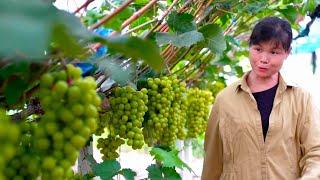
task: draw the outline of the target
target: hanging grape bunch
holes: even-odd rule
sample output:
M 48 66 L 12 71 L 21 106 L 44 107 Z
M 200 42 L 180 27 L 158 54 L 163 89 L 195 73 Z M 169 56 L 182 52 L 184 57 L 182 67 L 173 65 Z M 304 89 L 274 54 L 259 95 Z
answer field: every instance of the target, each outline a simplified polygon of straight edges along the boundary
M 17 154 L 18 138 L 20 134 L 20 131 L 17 125 L 11 122 L 9 118 L 4 110 L 0 109 L 0 142 L 1 146 L 0 151 L 0 180 L 5 179 L 6 175 L 5 170 L 9 163 L 15 156 Z
M 188 132 L 187 136 L 191 138 L 197 137 L 199 134 L 203 133 L 206 129 L 209 116 L 210 107 L 209 107 L 211 103 L 212 105 L 213 99 L 213 97 L 211 92 L 206 90 L 201 90 L 197 88 L 190 88 L 188 92 L 187 99 L 187 108 L 188 106 L 187 115 L 187 119 L 186 126 L 188 130 Z
M 171 106 L 169 110 L 168 123 L 166 128 L 165 126 L 164 132 L 161 137 L 160 142 L 161 144 L 169 146 L 174 145 L 177 139 L 184 139 L 186 136 L 185 126 L 186 118 L 186 112 L 187 108 L 186 99 L 186 84 L 183 82 L 180 83 L 178 79 L 175 77 L 170 77 L 169 79 L 171 82 L 173 99 L 171 103 Z
M 150 78 L 147 80 L 148 98 L 149 96 L 148 107 L 148 111 L 145 116 L 144 131 L 145 142 L 150 146 L 159 142 L 165 132 L 166 134 L 165 130 L 168 126 L 168 119 L 170 115 L 170 109 L 172 102 L 174 99 L 174 94 L 171 80 L 167 77 L 162 77 L 160 78 L 153 78 L 155 79 Z
M 48 73 L 43 75 L 40 82 L 40 87 L 39 96 L 42 107 L 45 113 L 42 117 L 35 132 L 35 138 L 36 140 L 35 147 L 43 157 L 41 159 L 42 179 L 50 179 L 55 178 L 62 179 L 72 174 L 71 166 L 74 164 L 80 150 L 88 140 L 90 136 L 95 130 L 97 126 L 96 123 L 98 115 L 98 111 L 101 101 L 96 92 L 96 81 L 91 77 L 82 78 L 80 69 L 68 64 L 65 70 L 58 72 Z
M 142 88 L 139 92 L 129 86 L 125 87 L 119 87 L 115 89 L 114 93 L 114 97 L 110 97 L 110 103 L 112 111 L 112 117 L 110 121 L 110 125 L 108 126 L 110 135 L 113 136 L 119 135 L 122 138 L 127 139 L 126 143 L 134 149 L 139 149 L 144 145 L 142 130 L 142 126 L 143 118 L 145 113 L 148 109 L 146 105 L 148 101 L 147 90 Z
M 95 135 L 100 136 L 104 133 L 106 128 L 109 129 L 107 128 L 110 123 L 111 118 L 112 116 L 112 112 L 108 111 L 107 112 L 99 114 L 100 118 L 99 116 L 97 123 L 97 128 L 95 132 Z
M 110 160 L 115 159 L 119 157 L 119 154 L 116 152 L 119 147 L 126 142 L 121 138 L 119 137 L 113 137 L 115 136 L 108 135 L 108 137 L 106 138 L 100 138 L 98 139 L 98 143 L 97 148 L 100 149 L 101 154 L 103 154 L 102 159 L 105 160 Z
M 37 127 L 36 123 L 32 122 L 27 122 L 21 121 L 23 122 L 19 122 L 18 126 L 20 130 L 21 133 L 18 137 L 19 145 L 15 146 L 16 152 L 15 156 L 10 160 L 10 161 L 7 165 L 4 171 L 5 177 L 8 179 L 35 179 L 39 176 L 40 172 L 40 157 L 38 153 L 33 147 L 34 144 L 37 140 L 33 137 L 35 130 Z

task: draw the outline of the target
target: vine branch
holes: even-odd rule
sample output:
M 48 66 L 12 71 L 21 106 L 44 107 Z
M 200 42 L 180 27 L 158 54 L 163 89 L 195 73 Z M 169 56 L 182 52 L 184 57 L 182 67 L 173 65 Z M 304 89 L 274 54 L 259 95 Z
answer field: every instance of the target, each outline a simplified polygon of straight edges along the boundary
M 25 109 L 20 112 L 16 113 L 10 116 L 13 122 L 18 122 L 24 119 L 33 114 L 42 114 L 44 113 L 42 109 L 40 104 L 39 99 L 33 98 L 32 98 L 26 109 Z
M 121 25 L 121 29 L 124 29 L 126 27 L 139 17 L 147 11 L 156 3 L 157 3 L 158 0 L 153 0 L 151 1 L 143 7 L 136 12 Z
M 112 13 L 105 16 L 99 21 L 91 26 L 91 27 L 88 29 L 92 31 L 93 30 L 99 27 L 106 22 L 118 14 L 131 4 L 131 3 L 135 1 L 133 0 L 128 0 L 126 3 L 122 4 L 119 8 L 114 10 Z
M 73 12 L 73 14 L 74 14 L 78 13 L 81 9 L 86 8 L 89 4 L 93 2 L 95 0 L 87 0 L 87 1 Z

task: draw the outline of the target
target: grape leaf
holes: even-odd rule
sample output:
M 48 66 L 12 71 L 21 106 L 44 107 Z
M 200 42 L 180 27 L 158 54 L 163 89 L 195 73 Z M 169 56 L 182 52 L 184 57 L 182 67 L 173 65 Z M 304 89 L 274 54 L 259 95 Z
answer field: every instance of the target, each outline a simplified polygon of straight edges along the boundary
M 46 60 L 52 34 L 52 29 L 55 25 L 60 24 L 64 26 L 74 35 L 82 35 L 82 37 L 90 37 L 90 33 L 86 29 L 81 23 L 79 19 L 73 15 L 64 11 L 59 10 L 49 3 L 46 3 L 40 0 L 21 1 L 1 0 L 0 3 L 0 32 L 1 36 L 0 51 L 0 56 L 10 60 L 30 60 L 37 61 Z M 30 45 L 31 41 L 33 45 Z
M 134 178 L 137 174 L 137 173 L 133 171 L 134 170 L 127 168 L 129 169 L 125 168 L 123 169 L 118 173 L 122 175 L 123 175 L 126 180 L 134 180 Z
M 153 41 L 147 40 L 135 37 L 123 36 L 118 36 L 116 37 L 110 37 L 106 38 L 98 37 L 97 36 L 95 40 L 100 42 L 103 43 L 108 46 L 108 48 L 115 50 L 120 53 L 121 53 L 126 56 L 129 57 L 133 58 L 134 60 L 141 59 L 145 61 L 148 64 L 154 69 L 159 71 L 162 69 L 163 65 L 163 60 L 161 56 L 160 55 L 159 49 Z
M 156 34 L 156 38 L 158 45 L 162 45 L 170 43 L 177 47 L 189 47 L 192 45 L 197 43 L 198 42 L 203 40 L 204 38 L 202 34 L 196 31 L 189 31 L 191 32 L 187 32 L 180 34 L 176 34 L 162 33 L 158 33 Z
M 3 79 L 5 79 L 13 75 L 24 75 L 29 74 L 29 71 L 30 63 L 26 61 L 23 61 L 19 62 L 7 64 L 4 66 L 0 68 L 0 80 Z
M 286 8 L 282 9 L 278 9 L 278 11 L 282 13 L 292 24 L 294 24 L 297 16 L 298 14 L 298 12 L 296 8 L 292 6 L 286 6 Z
M 115 61 L 118 59 L 113 59 L 109 57 L 105 57 L 107 58 L 101 58 L 97 61 L 98 69 L 103 72 L 108 76 L 110 76 L 113 80 L 122 85 L 125 85 L 130 79 L 130 75 L 128 70 L 126 71 Z
M 65 56 L 72 58 L 83 59 L 87 57 L 88 55 L 88 50 L 78 43 L 75 37 L 71 36 L 69 32 L 68 33 L 68 29 L 61 25 L 58 25 L 53 28 L 53 29 L 51 45 L 53 45 L 57 47 Z
M 4 92 L 4 94 L 6 98 L 7 103 L 11 105 L 17 102 L 18 102 L 19 98 L 23 95 L 23 93 L 28 87 L 28 83 L 24 81 L 24 80 L 19 77 L 16 78 L 16 79 L 9 82 L 6 86 Z
M 148 178 L 152 180 L 156 180 L 163 179 L 162 172 L 160 168 L 155 164 L 151 164 L 151 165 L 147 167 L 148 174 Z
M 175 11 L 174 11 L 169 14 L 167 22 L 170 28 L 174 31 L 178 33 L 183 33 L 191 31 L 196 30 L 196 25 L 194 21 L 193 22 L 193 17 L 191 14 L 185 13 L 178 13 Z
M 160 148 L 157 148 L 153 147 L 150 152 L 150 154 L 154 156 L 155 159 L 162 162 L 164 167 L 177 167 L 181 169 L 185 167 L 186 168 L 190 171 L 192 171 L 191 168 L 178 157 L 178 151 L 176 150 L 166 151 Z
M 226 42 L 224 38 L 222 29 L 217 25 L 213 24 L 209 24 L 204 26 L 199 30 L 203 35 L 205 40 L 205 41 L 201 43 L 202 45 L 206 46 L 214 53 L 216 53 L 221 54 L 226 48 Z
M 120 31 L 121 29 L 121 27 L 122 23 L 132 15 L 134 11 L 132 8 L 126 8 L 117 15 L 113 18 L 106 22 L 103 26 L 109 28 L 110 28 L 116 31 Z
M 178 174 L 174 168 L 164 167 L 162 167 L 162 171 L 164 175 L 164 178 L 170 180 L 180 180 L 182 179 L 180 175 L 181 174 Z
M 106 160 L 99 164 L 93 166 L 92 169 L 95 175 L 100 176 L 101 179 L 104 180 L 109 180 L 114 176 L 117 174 L 121 167 L 119 163 L 115 160 Z

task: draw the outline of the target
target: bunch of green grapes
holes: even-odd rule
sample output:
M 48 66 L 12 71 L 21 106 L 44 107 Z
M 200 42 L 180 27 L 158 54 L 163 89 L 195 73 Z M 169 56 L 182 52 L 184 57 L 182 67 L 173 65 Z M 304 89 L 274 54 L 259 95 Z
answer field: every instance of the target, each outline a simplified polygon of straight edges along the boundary
M 37 128 L 36 123 L 26 122 L 20 122 L 19 126 L 21 133 L 18 139 L 19 139 L 19 144 L 16 148 L 16 153 L 15 155 L 10 161 L 7 165 L 4 171 L 5 177 L 8 179 L 36 179 L 40 174 L 39 167 L 40 169 L 40 157 L 36 151 L 32 147 L 32 146 L 36 140 L 36 139 L 32 138 L 36 128 Z
M 188 90 L 187 99 L 188 103 L 187 108 L 187 117 L 186 128 L 188 129 L 188 133 L 187 136 L 191 138 L 193 138 L 202 133 L 206 130 L 208 120 L 209 116 L 210 107 L 208 107 L 212 104 L 213 100 L 213 97 L 211 92 L 206 90 L 201 90 L 197 88 L 192 89 L 192 88 Z
M 119 147 L 126 142 L 122 139 L 118 137 L 115 137 L 110 135 L 106 138 L 99 138 L 98 141 L 97 148 L 100 149 L 101 154 L 103 154 L 102 160 L 110 160 L 115 159 L 119 157 L 119 154 L 116 152 Z
M 108 111 L 108 112 L 101 114 L 100 113 L 100 118 L 98 118 L 97 124 L 97 128 L 95 132 L 96 133 L 94 134 L 99 136 L 105 132 L 105 130 L 108 126 L 110 122 L 112 116 L 112 112 Z
M 41 156 L 41 164 L 42 178 L 47 179 L 57 178 L 58 179 L 64 179 L 68 174 L 70 175 L 71 166 L 75 163 L 79 152 L 82 147 L 84 147 L 90 136 L 95 131 L 97 126 L 96 123 L 98 116 L 98 111 L 101 101 L 96 92 L 96 83 L 93 77 L 82 78 L 80 69 L 68 64 L 65 69 L 59 72 L 47 73 L 41 77 L 39 95 L 41 105 L 45 113 L 42 116 L 34 135 L 36 140 L 35 147 Z
M 169 110 L 168 125 L 164 128 L 164 132 L 161 137 L 160 142 L 161 144 L 169 146 L 174 145 L 177 139 L 184 139 L 186 136 L 185 124 L 186 122 L 186 112 L 187 108 L 186 99 L 186 84 L 182 82 L 183 83 L 179 83 L 179 80 L 175 77 L 170 77 L 173 95 L 174 95 L 173 101 L 171 102 L 171 106 Z
M 18 142 L 20 134 L 20 130 L 18 126 L 10 121 L 10 119 L 6 114 L 5 110 L 0 109 L 0 160 L 0 180 L 4 180 L 6 178 L 5 169 L 8 165 L 10 161 L 14 158 L 17 153 Z
M 159 143 L 164 133 L 168 133 L 164 130 L 166 130 L 168 126 L 169 117 L 171 112 L 170 111 L 171 105 L 175 95 L 173 91 L 172 80 L 167 77 L 160 77 L 162 78 L 147 79 L 147 85 L 149 101 L 148 102 L 148 111 L 145 116 L 144 129 L 144 133 L 145 141 L 150 147 L 154 144 Z
M 139 149 L 143 147 L 144 141 L 142 130 L 142 125 L 144 118 L 145 113 L 148 109 L 146 105 L 148 101 L 148 94 L 147 96 L 148 91 L 146 89 L 142 89 L 138 91 L 129 86 L 124 87 L 119 87 L 115 89 L 114 93 L 114 97 L 110 98 L 111 111 L 112 115 L 110 122 L 108 126 L 109 133 L 113 136 L 119 135 L 122 138 L 127 139 L 127 145 L 132 146 L 133 149 Z

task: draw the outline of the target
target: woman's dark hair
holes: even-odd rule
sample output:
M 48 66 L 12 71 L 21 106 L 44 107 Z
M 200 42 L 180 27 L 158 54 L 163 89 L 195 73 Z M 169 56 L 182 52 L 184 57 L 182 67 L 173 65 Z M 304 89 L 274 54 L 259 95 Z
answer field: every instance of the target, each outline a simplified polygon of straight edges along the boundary
M 280 19 L 281 18 L 275 17 L 266 17 L 258 22 L 255 26 L 250 37 L 249 43 L 250 47 L 252 45 L 256 45 L 262 42 L 274 41 L 278 47 L 279 44 L 280 46 L 281 44 L 284 49 L 284 50 L 289 51 L 290 47 L 291 47 L 292 37 L 292 31 L 291 26 L 288 21 Z

